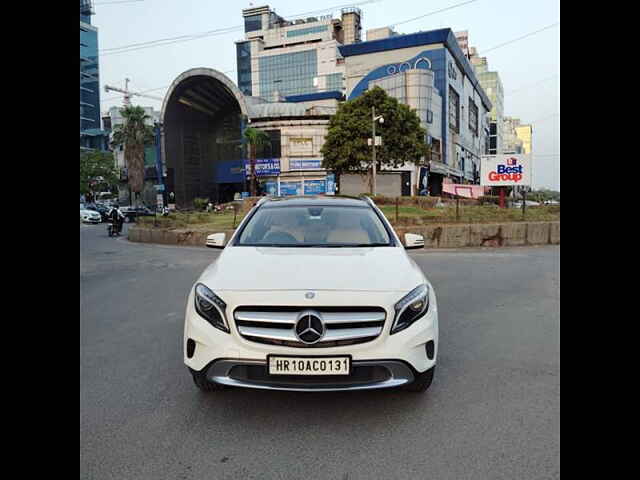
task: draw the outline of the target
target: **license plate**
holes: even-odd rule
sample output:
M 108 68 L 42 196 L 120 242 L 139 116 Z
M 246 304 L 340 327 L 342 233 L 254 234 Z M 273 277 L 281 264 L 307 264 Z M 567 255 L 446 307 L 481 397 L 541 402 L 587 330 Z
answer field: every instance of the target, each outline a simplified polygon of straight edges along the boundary
M 268 356 L 268 366 L 269 374 L 274 375 L 350 375 L 351 359 L 349 356 L 323 357 L 298 357 L 276 356 Z

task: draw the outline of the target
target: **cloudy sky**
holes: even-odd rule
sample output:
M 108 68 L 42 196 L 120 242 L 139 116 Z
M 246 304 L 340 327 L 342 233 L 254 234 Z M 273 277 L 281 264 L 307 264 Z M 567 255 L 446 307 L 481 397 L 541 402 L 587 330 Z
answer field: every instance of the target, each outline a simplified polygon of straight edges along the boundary
M 559 0 L 538 0 L 534 2 L 522 0 L 354 0 L 350 5 L 356 5 L 362 10 L 363 34 L 368 29 L 391 25 L 401 34 L 447 27 L 455 31 L 468 30 L 470 46 L 476 46 L 480 55 L 486 50 L 490 69 L 499 71 L 505 90 L 504 108 L 506 115 L 520 118 L 522 123 L 533 123 L 534 187 L 560 188 L 560 109 L 560 51 L 560 19 Z M 92 22 L 99 30 L 101 89 L 106 84 L 124 88 L 125 78 L 131 78 L 129 88 L 162 98 L 173 79 L 185 70 L 196 67 L 210 67 L 224 72 L 236 82 L 234 41 L 244 38 L 241 10 L 250 6 L 250 1 L 215 0 L 94 0 L 95 12 Z M 349 5 L 347 0 L 272 0 L 268 2 L 252 1 L 253 6 L 268 4 L 284 17 L 332 14 L 338 18 L 340 8 Z M 121 104 L 122 96 L 101 90 L 102 111 Z M 160 109 L 161 100 L 138 98 L 136 103 Z M 144 43 L 162 39 L 170 39 L 150 45 Z M 546 30 L 526 36 L 549 26 Z M 446 11 L 436 11 L 459 5 Z M 130 48 L 119 48 L 136 44 Z

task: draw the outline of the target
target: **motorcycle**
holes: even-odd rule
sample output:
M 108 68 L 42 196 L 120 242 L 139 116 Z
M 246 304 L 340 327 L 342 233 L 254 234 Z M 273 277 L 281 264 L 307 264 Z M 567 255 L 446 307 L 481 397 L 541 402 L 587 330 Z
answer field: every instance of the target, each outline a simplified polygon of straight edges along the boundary
M 108 236 L 111 237 L 116 236 L 120 236 L 121 230 L 121 226 L 119 222 L 110 222 L 108 225 Z

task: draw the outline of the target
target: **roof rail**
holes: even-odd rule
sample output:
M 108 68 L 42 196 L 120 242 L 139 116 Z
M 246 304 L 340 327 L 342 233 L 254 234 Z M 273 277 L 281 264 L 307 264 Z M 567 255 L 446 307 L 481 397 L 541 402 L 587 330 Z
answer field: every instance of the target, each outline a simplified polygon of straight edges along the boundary
M 256 207 L 259 206 L 267 201 L 268 201 L 269 197 L 263 197 L 257 201 L 255 205 Z
M 374 207 L 376 206 L 372 199 L 369 196 L 365 195 L 364 198 L 366 198 L 366 199 L 370 205 L 374 206 Z

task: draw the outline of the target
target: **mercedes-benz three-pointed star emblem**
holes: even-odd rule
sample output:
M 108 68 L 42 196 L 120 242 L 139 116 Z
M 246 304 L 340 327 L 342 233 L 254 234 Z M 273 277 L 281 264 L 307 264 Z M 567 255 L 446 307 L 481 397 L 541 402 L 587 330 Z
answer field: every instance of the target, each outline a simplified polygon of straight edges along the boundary
M 295 326 L 295 333 L 297 338 L 305 344 L 314 344 L 321 340 L 325 332 L 324 324 L 319 313 L 314 311 L 306 311 L 301 313 Z

